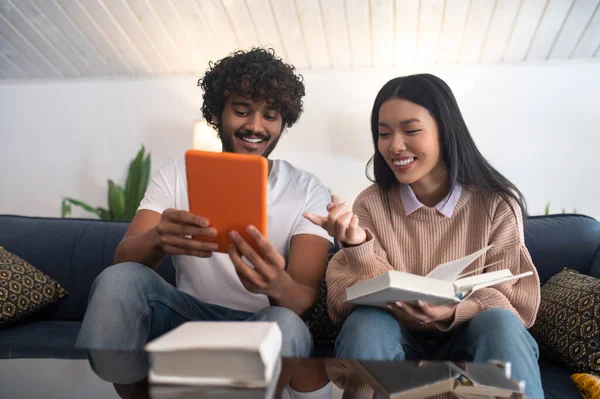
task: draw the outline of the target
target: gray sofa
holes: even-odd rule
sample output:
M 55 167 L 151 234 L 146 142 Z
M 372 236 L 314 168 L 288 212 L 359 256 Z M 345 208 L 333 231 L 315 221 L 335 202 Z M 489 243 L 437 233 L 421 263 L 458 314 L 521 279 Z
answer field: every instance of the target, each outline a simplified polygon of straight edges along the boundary
M 0 358 L 38 357 L 59 358 L 76 358 L 85 356 L 73 348 L 87 304 L 89 290 L 94 279 L 102 270 L 111 265 L 115 249 L 126 231 L 127 223 L 84 219 L 39 218 L 8 215 L 0 215 L 0 245 L 24 259 L 56 280 L 68 290 L 69 294 L 58 303 L 16 325 L 0 330 Z M 589 217 L 578 215 L 554 215 L 529 218 L 526 228 L 526 243 L 543 282 L 566 267 L 600 278 L 600 223 Z M 576 398 L 581 397 L 571 380 L 567 369 L 549 359 L 541 358 L 540 364 L 546 398 Z M 335 334 L 324 310 L 325 305 L 323 297 L 308 321 L 318 346 L 318 353 L 325 355 L 331 353 L 331 343 Z M 175 273 L 170 259 L 166 259 L 158 270 L 159 274 L 169 282 L 174 285 Z

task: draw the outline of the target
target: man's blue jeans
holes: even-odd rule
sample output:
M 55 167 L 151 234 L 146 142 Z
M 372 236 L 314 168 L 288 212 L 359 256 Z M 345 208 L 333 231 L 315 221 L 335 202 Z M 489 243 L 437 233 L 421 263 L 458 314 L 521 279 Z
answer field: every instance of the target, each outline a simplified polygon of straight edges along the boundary
M 335 344 L 335 354 L 337 358 L 348 359 L 413 360 L 442 360 L 484 362 L 490 360 L 511 361 L 512 378 L 525 381 L 527 399 L 544 399 L 538 362 L 538 347 L 536 342 L 516 316 L 507 309 L 491 309 L 481 312 L 468 322 L 447 333 L 411 333 L 402 327 L 389 311 L 372 307 L 358 307 L 345 321 Z
M 147 355 L 143 353 L 143 347 L 149 341 L 188 321 L 275 321 L 282 331 L 283 339 L 281 357 L 310 357 L 313 347 L 312 337 L 304 321 L 292 311 L 286 308 L 273 306 L 254 313 L 240 311 L 201 302 L 193 297 L 176 289 L 150 268 L 136 263 L 123 263 L 107 268 L 97 277 L 91 289 L 89 303 L 76 344 L 77 349 L 88 350 L 91 366 L 101 378 L 111 382 L 124 384 L 136 382 L 145 378 L 148 371 L 148 362 Z

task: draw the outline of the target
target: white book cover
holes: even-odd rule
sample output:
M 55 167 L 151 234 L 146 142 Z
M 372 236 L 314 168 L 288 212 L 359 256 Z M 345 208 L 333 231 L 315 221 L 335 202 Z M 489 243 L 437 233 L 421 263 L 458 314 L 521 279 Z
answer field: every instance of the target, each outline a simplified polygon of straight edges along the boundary
M 462 258 L 441 264 L 425 276 L 398 271 L 390 271 L 354 285 L 346 289 L 347 302 L 359 305 L 385 307 L 388 303 L 398 301 L 415 304 L 420 300 L 431 305 L 443 305 L 457 303 L 467 298 L 474 292 L 479 289 L 515 280 L 532 275 L 532 271 L 515 275 L 508 269 L 478 274 L 469 277 L 459 274 L 474 261 L 489 250 L 491 245 Z M 484 267 L 493 266 L 491 264 Z
M 282 334 L 276 322 L 208 322 L 199 321 L 185 323 L 169 332 L 148 343 L 145 348 L 149 353 L 150 363 L 149 381 L 154 383 L 200 385 L 211 385 L 249 387 L 265 387 L 274 378 L 280 357 L 282 342 Z

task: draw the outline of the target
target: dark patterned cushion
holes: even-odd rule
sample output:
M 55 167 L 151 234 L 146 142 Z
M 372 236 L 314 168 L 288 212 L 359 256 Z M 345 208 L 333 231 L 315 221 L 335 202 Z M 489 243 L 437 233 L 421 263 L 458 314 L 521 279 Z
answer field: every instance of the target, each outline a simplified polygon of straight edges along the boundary
M 0 247 L 0 328 L 6 327 L 39 311 L 67 295 L 67 291 L 57 282 L 19 257 Z
M 313 337 L 314 344 L 318 346 L 329 345 L 333 345 L 340 328 L 334 327 L 329 317 L 327 307 L 327 287 L 325 278 L 323 278 L 319 297 L 315 306 L 307 318 L 306 323 Z M 335 249 L 329 253 L 327 262 L 329 262 L 335 253 Z
M 570 369 L 571 373 L 591 373 L 600 376 L 600 280 L 573 270 L 566 269 L 551 278 L 541 289 L 541 304 L 535 325 L 531 328 L 531 332 L 538 342 L 542 355 L 551 357 L 561 362 Z

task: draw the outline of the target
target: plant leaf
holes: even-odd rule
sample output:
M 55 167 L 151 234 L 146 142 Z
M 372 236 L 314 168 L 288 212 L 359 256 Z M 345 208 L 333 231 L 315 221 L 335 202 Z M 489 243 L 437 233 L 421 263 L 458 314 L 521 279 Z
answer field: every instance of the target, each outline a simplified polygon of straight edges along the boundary
M 71 211 L 71 205 L 74 205 L 80 207 L 86 211 L 95 214 L 100 217 L 100 211 L 103 208 L 95 208 L 88 204 L 71 198 L 64 198 L 61 205 L 62 211 L 67 210 L 67 213 L 65 213 L 65 216 L 70 215 Z
M 547 204 L 545 208 L 544 215 L 549 215 L 550 209 L 550 203 L 547 203 Z
M 68 201 L 69 200 L 63 199 L 61 203 L 61 218 L 64 218 L 70 216 L 72 208 Z
M 149 153 L 145 158 L 142 171 L 142 190 L 143 194 L 139 196 L 140 203 L 144 195 L 149 183 L 151 170 L 151 157 Z
M 71 198 L 65 198 L 64 197 L 63 202 L 67 202 L 73 205 L 78 206 L 89 212 L 96 213 L 96 208 L 95 208 L 88 204 Z
M 125 198 L 123 189 L 118 185 L 109 179 L 108 182 L 109 187 L 108 194 L 109 211 L 112 216 L 113 220 L 124 220 L 125 204 Z
M 128 216 L 129 216 L 132 220 L 144 196 L 148 186 L 150 177 L 150 171 L 151 167 L 150 154 L 148 154 L 144 160 L 141 166 L 140 175 L 140 179 L 138 185 L 138 189 L 136 195 L 133 199 L 132 207 Z
M 138 195 L 139 183 L 142 174 L 143 160 L 145 149 L 143 145 L 137 154 L 137 156 L 131 162 L 129 166 L 125 189 L 125 207 L 124 214 L 130 221 L 133 217 L 133 215 L 139 204 L 135 202 Z
M 118 220 L 123 220 L 127 221 L 128 220 L 125 214 L 125 210 L 126 204 L 125 196 L 123 188 L 120 186 L 116 185 L 116 192 L 117 200 L 120 205 L 120 215 L 119 213 L 115 219 Z
M 110 212 L 107 210 L 103 208 L 97 208 L 96 210 L 101 220 L 113 220 L 113 218 Z
M 128 169 L 128 174 L 126 179 L 125 188 L 125 194 L 128 195 L 131 191 L 133 184 L 134 179 L 133 178 L 133 169 L 140 166 L 135 165 L 140 165 L 143 159 L 145 149 L 143 145 L 138 152 L 136 156 L 130 163 Z
M 95 208 L 88 204 L 71 198 L 63 198 L 61 205 L 61 216 L 66 217 L 70 215 L 72 210 L 72 205 L 78 206 L 89 212 L 96 214 L 100 219 L 109 220 L 120 220 L 131 221 L 133 218 L 149 184 L 151 164 L 150 153 L 146 154 L 144 145 L 142 145 L 136 156 L 129 164 L 128 173 L 124 189 L 109 178 L 108 183 L 108 209 L 100 208 Z

